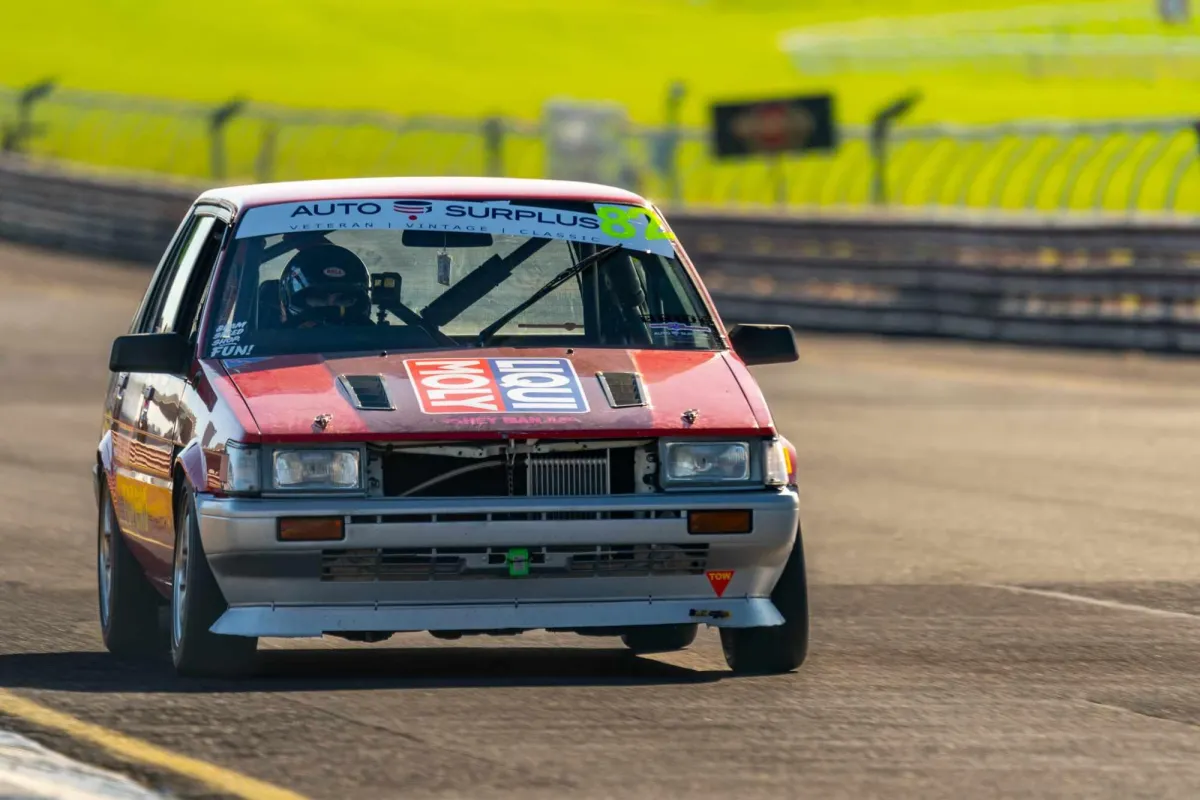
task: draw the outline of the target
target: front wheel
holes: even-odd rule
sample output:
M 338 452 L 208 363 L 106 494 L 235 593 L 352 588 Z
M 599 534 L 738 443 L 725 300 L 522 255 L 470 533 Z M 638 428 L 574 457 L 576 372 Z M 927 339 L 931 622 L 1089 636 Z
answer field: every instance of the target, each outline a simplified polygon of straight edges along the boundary
M 215 634 L 209 629 L 228 608 L 203 551 L 193 495 L 185 489 L 178 506 L 172 587 L 171 621 L 172 659 L 177 671 L 183 675 L 233 677 L 249 674 L 253 669 L 258 638 Z
M 771 595 L 771 600 L 784 618 L 784 624 L 777 626 L 750 628 L 721 628 L 720 635 L 724 657 L 729 667 L 737 674 L 776 674 L 790 671 L 802 665 L 807 655 L 809 619 L 805 564 L 801 532 L 798 528 L 793 548 L 783 571 Z

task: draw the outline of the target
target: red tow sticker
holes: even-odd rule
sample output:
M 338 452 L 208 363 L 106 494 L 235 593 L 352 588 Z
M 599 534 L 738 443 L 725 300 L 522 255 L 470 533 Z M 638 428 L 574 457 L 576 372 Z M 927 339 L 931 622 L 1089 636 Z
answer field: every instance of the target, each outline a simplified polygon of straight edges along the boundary
M 727 570 L 725 571 L 708 571 L 705 573 L 715 593 L 718 598 L 722 597 L 724 592 L 734 575 L 734 570 Z

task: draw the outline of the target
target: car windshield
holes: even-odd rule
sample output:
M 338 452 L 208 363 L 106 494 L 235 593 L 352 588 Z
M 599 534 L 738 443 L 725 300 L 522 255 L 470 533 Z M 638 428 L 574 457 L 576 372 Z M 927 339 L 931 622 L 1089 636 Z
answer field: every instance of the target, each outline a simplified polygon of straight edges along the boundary
M 394 351 L 492 346 L 519 347 L 565 346 L 708 350 L 721 347 L 713 322 L 691 278 L 678 259 L 670 237 L 652 211 L 634 206 L 572 202 L 366 199 L 280 204 L 250 208 L 242 218 L 217 287 L 206 355 L 221 358 L 376 349 Z

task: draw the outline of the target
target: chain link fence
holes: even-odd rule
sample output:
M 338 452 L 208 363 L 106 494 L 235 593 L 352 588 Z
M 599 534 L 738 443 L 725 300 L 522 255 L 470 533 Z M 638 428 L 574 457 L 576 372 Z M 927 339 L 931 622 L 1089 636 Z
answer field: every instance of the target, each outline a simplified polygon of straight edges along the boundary
M 695 128 L 622 124 L 611 129 L 619 157 L 598 176 L 673 205 L 824 207 L 854 207 L 884 204 L 933 210 L 952 208 L 1054 212 L 1075 211 L 1200 213 L 1200 169 L 1197 165 L 1197 128 L 1191 118 L 1077 123 L 1018 123 L 984 126 L 896 125 L 877 141 L 866 126 L 841 126 L 841 145 L 836 153 L 720 162 L 711 155 L 707 131 Z M 207 105 L 58 89 L 47 83 L 22 89 L 0 87 L 0 149 L 39 158 L 78 162 L 116 170 L 203 179 L 218 183 L 377 175 L 498 175 L 518 177 L 557 177 L 548 151 L 549 123 L 493 117 L 479 119 L 300 110 L 233 100 Z

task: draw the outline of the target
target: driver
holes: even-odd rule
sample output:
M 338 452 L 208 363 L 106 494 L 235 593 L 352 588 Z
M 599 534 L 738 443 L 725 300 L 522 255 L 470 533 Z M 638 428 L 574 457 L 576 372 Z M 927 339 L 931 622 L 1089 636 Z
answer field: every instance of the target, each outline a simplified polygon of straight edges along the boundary
M 367 325 L 371 323 L 370 275 L 362 260 L 348 249 L 327 242 L 302 249 L 291 258 L 281 275 L 279 285 L 283 327 L 302 328 L 335 325 Z

